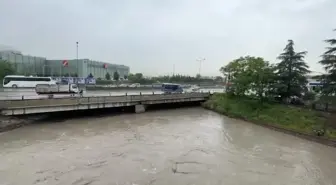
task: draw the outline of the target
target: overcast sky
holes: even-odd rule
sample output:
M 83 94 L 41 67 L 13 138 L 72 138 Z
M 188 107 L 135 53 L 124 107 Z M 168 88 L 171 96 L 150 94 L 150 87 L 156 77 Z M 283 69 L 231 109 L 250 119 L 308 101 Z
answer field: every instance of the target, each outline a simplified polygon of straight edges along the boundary
M 63 59 L 76 58 L 76 41 L 79 41 L 79 58 L 87 58 L 107 62 L 127 65 L 131 67 L 131 72 L 142 72 L 146 75 L 172 74 L 174 64 L 176 73 L 195 75 L 198 71 L 199 65 L 198 58 L 205 58 L 201 68 L 201 75 L 218 75 L 220 67 L 226 64 L 232 59 L 245 55 L 261 56 L 272 62 L 276 62 L 276 57 L 282 50 L 289 39 L 294 39 L 297 51 L 308 50 L 306 59 L 312 70 L 317 71 L 322 71 L 322 67 L 317 62 L 326 45 L 323 40 L 329 38 L 336 38 L 336 32 L 331 31 L 336 27 L 336 0 L 192 0 L 30 0 L 0 0 L 0 44 L 11 46 L 25 54 L 46 57 L 52 59 Z

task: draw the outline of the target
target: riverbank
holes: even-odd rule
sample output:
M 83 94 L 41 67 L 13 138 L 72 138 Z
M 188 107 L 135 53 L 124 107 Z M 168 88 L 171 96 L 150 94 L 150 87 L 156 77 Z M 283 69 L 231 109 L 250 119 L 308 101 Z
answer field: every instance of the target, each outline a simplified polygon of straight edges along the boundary
M 248 97 L 238 97 L 221 94 L 215 94 L 207 101 L 203 103 L 203 107 L 233 118 L 242 119 L 262 126 L 294 135 L 321 143 L 336 147 L 336 129 L 330 125 L 331 120 L 331 116 L 325 113 L 307 109 L 304 109 L 286 105 L 271 103 L 265 103 L 261 104 L 259 101 L 247 98 Z

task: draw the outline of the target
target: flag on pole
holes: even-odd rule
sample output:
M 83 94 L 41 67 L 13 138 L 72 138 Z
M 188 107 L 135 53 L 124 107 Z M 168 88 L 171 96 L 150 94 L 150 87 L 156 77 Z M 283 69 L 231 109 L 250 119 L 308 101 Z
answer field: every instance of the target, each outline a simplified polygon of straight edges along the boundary
M 68 65 L 68 61 L 67 60 L 63 60 L 62 63 L 63 67 L 67 67 Z

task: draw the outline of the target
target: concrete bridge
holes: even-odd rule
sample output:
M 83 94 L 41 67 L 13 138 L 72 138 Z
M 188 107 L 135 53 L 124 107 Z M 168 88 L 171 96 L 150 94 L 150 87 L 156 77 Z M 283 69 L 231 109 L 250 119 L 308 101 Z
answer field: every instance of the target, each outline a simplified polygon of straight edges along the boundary
M 11 115 L 21 115 L 52 112 L 69 111 L 79 110 L 98 109 L 117 107 L 125 107 L 134 106 L 137 113 L 146 111 L 146 105 L 157 104 L 167 104 L 185 102 L 201 102 L 207 100 L 211 93 L 184 93 L 182 94 L 164 94 L 142 95 L 106 96 L 94 97 L 73 97 L 46 99 L 1 100 L 0 105 L 1 114 L 10 116 Z

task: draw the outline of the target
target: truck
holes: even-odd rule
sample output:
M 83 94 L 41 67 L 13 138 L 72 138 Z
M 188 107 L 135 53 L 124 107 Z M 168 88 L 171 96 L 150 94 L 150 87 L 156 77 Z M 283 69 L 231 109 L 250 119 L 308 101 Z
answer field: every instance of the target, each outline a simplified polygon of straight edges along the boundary
M 48 95 L 49 98 L 51 98 L 56 94 L 70 94 L 72 95 L 80 93 L 78 86 L 75 84 L 38 84 L 37 86 L 36 84 L 35 90 L 38 95 Z

